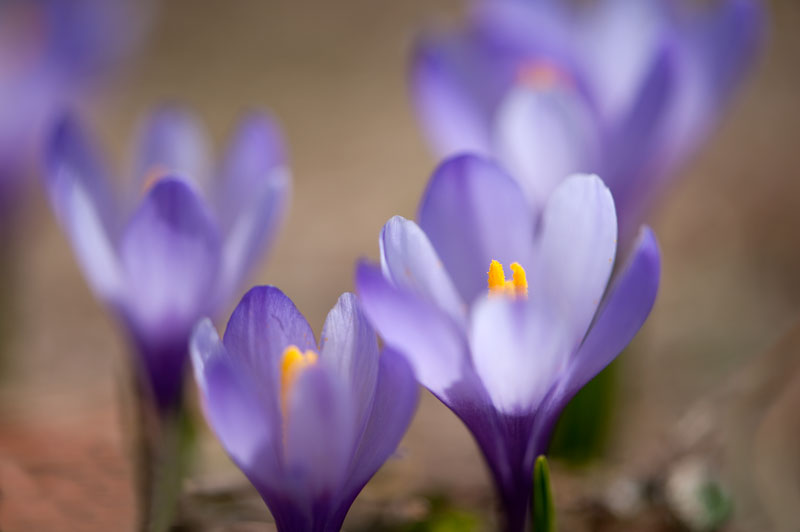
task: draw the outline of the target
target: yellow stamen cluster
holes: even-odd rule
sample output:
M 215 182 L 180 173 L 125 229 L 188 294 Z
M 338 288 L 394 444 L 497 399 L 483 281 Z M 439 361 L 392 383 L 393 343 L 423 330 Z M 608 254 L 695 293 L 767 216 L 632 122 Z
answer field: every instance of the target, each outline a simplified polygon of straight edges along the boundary
M 515 262 L 510 265 L 513 275 L 511 280 L 506 280 L 503 267 L 497 260 L 492 260 L 490 266 L 488 274 L 488 287 L 490 295 L 503 295 L 515 297 L 527 297 L 528 293 L 528 284 L 525 270 L 520 264 Z
M 297 346 L 291 345 L 284 350 L 281 366 L 280 402 L 284 420 L 287 418 L 288 398 L 292 387 L 303 370 L 316 364 L 318 360 L 318 354 L 311 350 L 307 350 L 304 354 Z

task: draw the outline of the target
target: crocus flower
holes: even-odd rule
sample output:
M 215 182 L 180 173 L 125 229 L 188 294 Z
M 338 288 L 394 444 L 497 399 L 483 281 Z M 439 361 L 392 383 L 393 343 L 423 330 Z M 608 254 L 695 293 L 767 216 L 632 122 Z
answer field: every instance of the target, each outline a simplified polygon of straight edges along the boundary
M 354 294 L 343 294 L 327 317 L 318 347 L 309 324 L 287 296 L 276 288 L 267 286 L 251 288 L 234 311 L 221 341 L 209 319 L 199 323 L 192 337 L 191 348 L 193 363 L 207 418 L 231 458 L 257 489 L 271 511 L 280 531 L 338 531 L 352 502 L 371 477 L 396 448 L 411 419 L 417 403 L 418 389 L 412 370 L 404 358 L 388 349 L 380 354 L 375 333 L 360 311 Z
M 147 3 L 131 0 L 11 0 L 0 3 L 0 100 L 3 104 L 0 108 L 0 216 L 15 205 L 14 199 L 24 177 L 32 171 L 41 154 L 48 127 L 61 106 L 79 98 L 101 74 L 131 51 L 142 36 L 148 17 Z
M 149 390 L 161 410 L 174 406 L 180 397 L 183 370 L 187 360 L 189 335 L 196 321 L 227 303 L 245 276 L 271 242 L 284 215 L 290 181 L 281 136 L 270 118 L 256 113 L 244 118 L 218 169 L 209 169 L 203 131 L 190 113 L 169 106 L 154 113 L 143 131 L 134 182 L 118 199 L 110 189 L 110 174 L 105 170 L 77 123 L 69 117 L 60 122 L 53 135 L 48 156 L 47 186 L 54 211 L 70 239 L 83 272 L 96 295 L 116 311 L 126 326 L 139 354 L 137 367 L 144 377 L 145 391 Z
M 475 4 L 463 29 L 450 32 L 429 32 L 420 41 L 413 60 L 411 83 L 419 118 L 435 151 L 442 157 L 468 150 L 496 158 L 518 179 L 528 200 L 539 210 L 565 177 L 578 171 L 600 174 L 614 195 L 623 243 L 633 236 L 659 190 L 709 133 L 753 57 L 761 33 L 762 11 L 758 0 L 722 0 L 703 7 L 685 0 L 602 0 L 578 7 L 574 2 L 515 0 L 489 0 Z
M 615 358 L 639 330 L 654 303 L 659 277 L 659 252 L 652 232 L 642 228 L 626 261 L 609 284 L 617 248 L 617 222 L 611 193 L 597 176 L 578 175 L 567 178 L 554 191 L 540 212 L 530 207 L 519 184 L 494 163 L 475 155 L 463 155 L 445 161 L 434 174 L 419 208 L 418 223 L 396 216 L 385 225 L 380 237 L 381 267 L 361 262 L 355 277 L 363 310 L 387 344 L 408 357 L 420 382 L 462 419 L 483 451 L 508 517 L 508 530 L 521 530 L 525 521 L 535 457 L 546 452 L 551 432 L 562 409 L 575 393 Z

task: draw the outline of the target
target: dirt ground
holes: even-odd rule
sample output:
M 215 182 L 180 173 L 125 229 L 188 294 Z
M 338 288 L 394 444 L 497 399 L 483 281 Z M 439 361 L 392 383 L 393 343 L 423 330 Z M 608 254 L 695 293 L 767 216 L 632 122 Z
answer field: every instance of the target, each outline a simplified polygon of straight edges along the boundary
M 413 35 L 427 20 L 454 16 L 464 5 L 457 0 L 408 0 L 400 2 L 341 0 L 334 2 L 241 0 L 222 4 L 208 0 L 174 0 L 165 3 L 145 48 L 114 82 L 85 102 L 84 111 L 122 173 L 137 120 L 149 107 L 166 99 L 187 102 L 200 112 L 220 145 L 240 112 L 254 106 L 270 108 L 283 123 L 291 151 L 294 190 L 289 218 L 277 244 L 251 282 L 281 286 L 317 330 L 341 291 L 352 290 L 353 264 L 358 257 L 378 258 L 377 233 L 392 214 L 412 215 L 435 162 L 424 146 L 410 104 L 405 77 Z M 555 475 L 559 504 L 565 511 L 564 530 L 605 530 L 604 525 L 577 517 L 583 501 L 618 476 L 650 471 L 669 453 L 678 421 L 702 398 L 725 387 L 791 328 L 800 313 L 800 156 L 796 147 L 800 132 L 800 2 L 789 0 L 770 2 L 770 31 L 763 57 L 716 134 L 667 195 L 652 222 L 661 243 L 664 262 L 660 296 L 654 312 L 622 363 L 623 389 L 608 461 L 579 484 L 576 473 L 556 467 Z M 5 532 L 48 530 L 100 531 L 133 529 L 134 504 L 120 411 L 119 383 L 126 378 L 126 347 L 120 329 L 93 298 L 79 272 L 67 242 L 37 190 L 19 225 L 13 252 L 15 274 L 5 292 L 14 296 L 0 391 L 0 528 Z M 489 480 L 473 441 L 453 415 L 426 394 L 397 458 L 389 462 L 355 504 L 349 523 L 363 523 L 375 510 L 414 513 L 421 493 L 447 492 L 461 507 L 492 505 Z M 246 483 L 208 433 L 187 490 L 201 498 L 217 490 L 238 489 Z M 189 507 L 212 530 L 269 530 L 267 510 L 245 489 L 241 504 L 227 513 Z M 762 414 L 784 396 L 784 385 L 761 393 L 753 409 Z M 757 530 L 748 524 L 758 503 L 750 510 L 735 512 L 729 530 Z M 618 530 L 656 530 L 655 521 L 636 520 Z M 796 482 L 800 469 L 787 467 L 776 482 Z M 656 518 L 668 531 L 676 525 Z M 782 530 L 786 520 L 769 525 Z

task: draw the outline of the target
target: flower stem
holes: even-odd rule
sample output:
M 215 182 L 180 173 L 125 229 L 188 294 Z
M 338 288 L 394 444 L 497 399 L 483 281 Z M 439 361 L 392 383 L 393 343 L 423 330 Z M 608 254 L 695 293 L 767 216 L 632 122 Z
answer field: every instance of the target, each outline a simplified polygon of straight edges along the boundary
M 166 410 L 159 410 L 147 389 L 141 373 L 137 373 L 134 385 L 135 432 L 133 446 L 137 501 L 139 521 L 137 529 L 143 532 L 167 532 L 175 521 L 182 482 L 187 468 L 194 439 L 190 419 L 181 402 Z

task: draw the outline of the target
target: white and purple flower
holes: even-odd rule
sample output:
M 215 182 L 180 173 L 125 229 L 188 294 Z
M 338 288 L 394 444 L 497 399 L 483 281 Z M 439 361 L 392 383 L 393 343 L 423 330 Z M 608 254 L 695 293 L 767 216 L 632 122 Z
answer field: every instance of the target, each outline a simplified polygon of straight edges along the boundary
M 270 245 L 285 214 L 290 182 L 282 137 L 271 117 L 254 113 L 243 119 L 218 169 L 210 165 L 204 131 L 191 114 L 176 107 L 165 107 L 152 115 L 142 134 L 133 184 L 119 198 L 113 194 L 110 177 L 76 122 L 68 116 L 56 127 L 49 147 L 46 184 L 55 213 L 72 243 L 78 261 L 94 293 L 117 312 L 126 325 L 139 354 L 137 362 L 145 386 L 161 410 L 174 406 L 180 398 L 191 330 L 199 318 L 217 311 L 232 298 L 242 281 Z
M 540 211 L 530 206 L 518 181 L 510 177 L 497 164 L 476 155 L 462 155 L 445 161 L 435 173 L 422 200 L 416 223 L 395 215 L 384 227 L 380 238 L 381 268 L 362 262 L 356 272 L 356 284 L 364 312 L 386 343 L 408 357 L 420 382 L 462 419 L 483 451 L 508 517 L 508 530 L 520 531 L 526 520 L 535 457 L 546 452 L 553 427 L 566 403 L 627 346 L 644 322 L 654 302 L 659 281 L 660 259 L 654 236 L 647 227 L 641 230 L 626 261 L 611 279 L 617 250 L 617 221 L 612 194 L 597 176 L 575 175 L 559 183 Z M 513 280 L 505 280 L 503 265 L 511 267 Z
M 207 419 L 227 452 L 259 492 L 272 513 L 279 531 L 338 531 L 355 497 L 397 447 L 411 420 L 418 400 L 418 387 L 412 370 L 405 358 L 388 349 L 380 353 L 375 333 L 364 317 L 353 294 L 343 294 L 325 321 L 319 347 L 308 323 L 288 297 L 275 287 L 251 288 L 234 311 L 221 341 L 209 319 L 200 322 L 193 333 L 191 347 L 193 364 Z
M 579 172 L 600 174 L 614 195 L 623 245 L 633 238 L 657 193 L 706 137 L 752 61 L 761 36 L 763 14 L 759 0 L 722 0 L 706 7 L 682 0 L 601 0 L 578 7 L 574 3 L 549 0 L 485 0 L 474 5 L 465 28 L 452 32 L 427 32 L 419 42 L 413 61 L 411 83 L 419 118 L 437 155 L 446 156 L 469 151 L 497 158 L 519 182 L 528 200 L 539 210 L 566 176 Z

